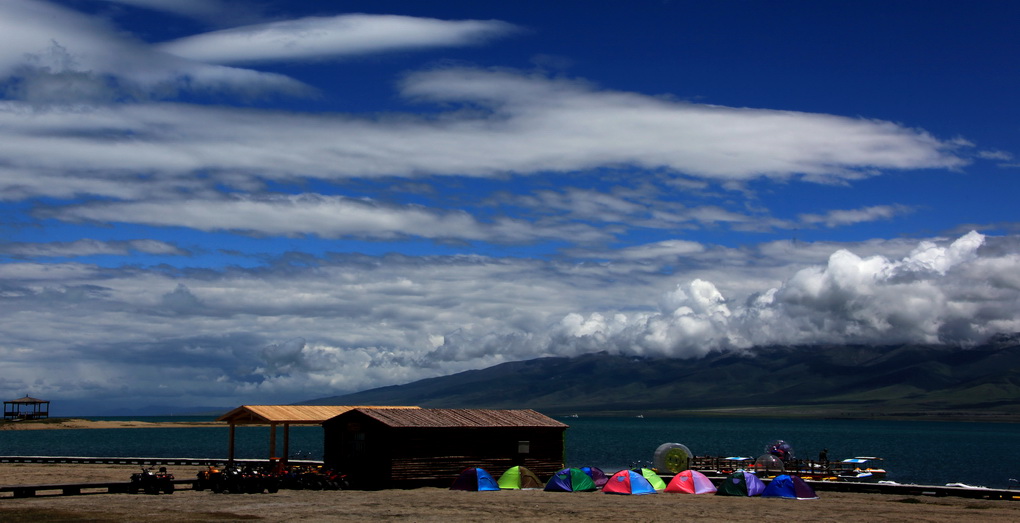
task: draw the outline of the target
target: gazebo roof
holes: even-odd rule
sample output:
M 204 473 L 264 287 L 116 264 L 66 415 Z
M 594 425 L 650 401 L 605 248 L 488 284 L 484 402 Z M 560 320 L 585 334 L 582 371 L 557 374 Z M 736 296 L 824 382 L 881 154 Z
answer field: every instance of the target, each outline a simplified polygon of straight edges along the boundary
M 359 408 L 394 409 L 419 409 L 414 406 L 372 407 L 346 406 L 314 405 L 242 405 L 219 417 L 216 421 L 224 421 L 235 424 L 320 424 L 324 421 L 351 410 Z
M 34 398 L 27 395 L 21 398 L 15 400 L 5 401 L 5 403 L 49 403 L 48 401 Z

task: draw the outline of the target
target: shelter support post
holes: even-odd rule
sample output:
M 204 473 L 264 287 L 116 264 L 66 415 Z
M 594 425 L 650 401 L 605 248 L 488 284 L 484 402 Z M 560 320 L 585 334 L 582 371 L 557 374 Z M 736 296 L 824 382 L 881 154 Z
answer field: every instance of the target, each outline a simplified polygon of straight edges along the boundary
M 285 467 L 288 461 L 289 453 L 289 430 L 290 424 L 285 422 L 284 426 L 283 441 L 283 453 L 281 457 L 280 455 L 280 460 Z
M 269 455 L 268 458 L 272 459 L 276 457 L 276 431 L 277 423 L 271 423 L 270 426 L 269 451 Z

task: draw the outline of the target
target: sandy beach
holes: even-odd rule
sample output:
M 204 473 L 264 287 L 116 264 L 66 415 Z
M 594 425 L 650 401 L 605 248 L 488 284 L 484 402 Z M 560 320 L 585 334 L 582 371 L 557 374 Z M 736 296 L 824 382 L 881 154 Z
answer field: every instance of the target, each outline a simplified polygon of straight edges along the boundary
M 118 420 L 114 421 L 104 420 L 98 421 L 76 418 L 53 418 L 55 419 L 17 422 L 0 422 L 0 430 L 48 430 L 71 429 L 108 429 L 131 428 L 175 428 L 228 426 L 223 422 L 210 421 L 206 422 L 149 422 L 129 420 Z
M 135 521 L 146 519 L 173 521 L 361 521 L 378 519 L 418 521 L 575 521 L 616 518 L 642 522 L 687 520 L 706 521 L 765 520 L 816 521 L 892 521 L 915 522 L 957 521 L 1020 521 L 1020 502 L 942 497 L 836 493 L 822 492 L 819 500 L 795 500 L 661 494 L 641 496 L 622 496 L 596 493 L 556 493 L 535 491 L 467 492 L 435 488 L 403 490 L 361 491 L 303 491 L 283 490 L 275 494 L 218 494 L 181 488 L 171 495 L 119 494 L 96 493 L 73 496 L 39 496 L 32 498 L 13 498 L 10 492 L 0 496 L 0 522 L 70 521 Z M 119 465 L 14 464 L 0 464 L 0 485 L 46 484 L 91 481 L 127 481 L 136 467 Z M 191 479 L 201 467 L 170 467 L 178 479 Z
M 0 522 L 76 521 L 136 521 L 143 519 L 190 522 L 211 521 L 362 521 L 370 519 L 421 521 L 493 521 L 497 520 L 564 521 L 616 518 L 645 522 L 691 520 L 711 522 L 766 518 L 805 521 L 875 520 L 913 522 L 968 521 L 1020 521 L 1020 501 L 1010 501 L 939 497 L 821 492 L 818 500 L 795 500 L 661 494 L 642 496 L 621 496 L 598 493 L 556 493 L 535 491 L 465 492 L 437 488 L 373 491 L 305 491 L 283 490 L 274 494 L 218 494 L 181 488 L 171 495 L 109 494 L 103 489 L 85 490 L 83 495 L 69 496 L 51 495 L 59 491 L 41 492 L 34 498 L 14 498 L 11 492 L 0 493 Z M 0 486 L 126 481 L 139 469 L 132 465 L 30 464 L 0 463 Z M 3 423 L 4 430 L 166 427 L 223 425 L 219 423 L 150 423 L 134 421 L 94 421 L 62 418 L 48 423 Z M 202 466 L 169 467 L 178 479 L 192 479 Z

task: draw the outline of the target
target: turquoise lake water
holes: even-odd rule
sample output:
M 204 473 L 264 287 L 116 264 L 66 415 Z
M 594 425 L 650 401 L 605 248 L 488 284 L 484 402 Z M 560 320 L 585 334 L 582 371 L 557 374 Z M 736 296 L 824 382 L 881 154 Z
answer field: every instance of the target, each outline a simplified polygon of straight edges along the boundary
M 568 466 L 596 466 L 610 473 L 638 462 L 650 462 L 656 447 L 665 442 L 683 443 L 697 455 L 758 457 L 769 442 L 781 438 L 792 445 L 798 457 L 813 459 L 822 448 L 828 448 L 830 460 L 864 455 L 883 457 L 889 481 L 939 485 L 956 482 L 1000 488 L 1010 486 L 1010 478 L 1020 478 L 1020 424 L 903 421 L 837 420 L 795 420 L 714 418 L 559 418 L 568 425 L 566 444 Z M 166 428 L 0 431 L 0 455 L 135 457 L 226 457 L 229 431 L 226 427 L 203 428 Z M 324 440 L 320 426 L 290 428 L 290 458 L 321 459 Z M 241 458 L 266 458 L 268 451 L 268 427 L 238 427 L 236 433 L 236 457 Z M 213 418 L 129 418 L 147 421 L 208 421 Z M 282 451 L 282 429 L 278 429 L 277 446 Z

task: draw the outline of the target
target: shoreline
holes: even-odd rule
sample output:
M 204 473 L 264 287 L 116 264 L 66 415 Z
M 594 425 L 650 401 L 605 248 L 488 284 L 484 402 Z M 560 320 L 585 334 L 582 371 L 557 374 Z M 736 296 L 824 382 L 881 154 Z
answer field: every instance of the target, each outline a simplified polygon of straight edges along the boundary
M 119 429 L 142 428 L 190 428 L 213 427 L 228 427 L 227 422 L 211 421 L 186 421 L 176 422 L 172 421 L 150 422 L 131 420 L 91 420 L 80 418 L 51 418 L 46 420 L 6 421 L 0 424 L 0 430 L 49 430 L 72 429 Z
M 6 522 L 37 521 L 136 521 L 143 515 L 171 514 L 174 521 L 361 521 L 383 519 L 417 521 L 587 521 L 593 519 L 619 518 L 652 522 L 685 520 L 714 522 L 749 520 L 837 521 L 849 520 L 915 522 L 967 521 L 1002 522 L 1020 520 L 1020 501 L 834 492 L 819 492 L 819 499 L 801 500 L 662 493 L 642 496 L 611 495 L 599 492 L 583 493 L 546 492 L 541 490 L 485 492 L 453 491 L 441 488 L 368 491 L 337 491 L 282 490 L 274 494 L 220 494 L 183 488 L 170 495 L 88 493 L 72 496 L 55 495 L 18 498 L 0 495 L 0 519 Z M 20 464 L 0 463 L 0 485 L 52 484 L 88 481 L 128 481 L 137 467 L 118 465 Z M 192 479 L 201 467 L 170 467 L 177 479 Z

